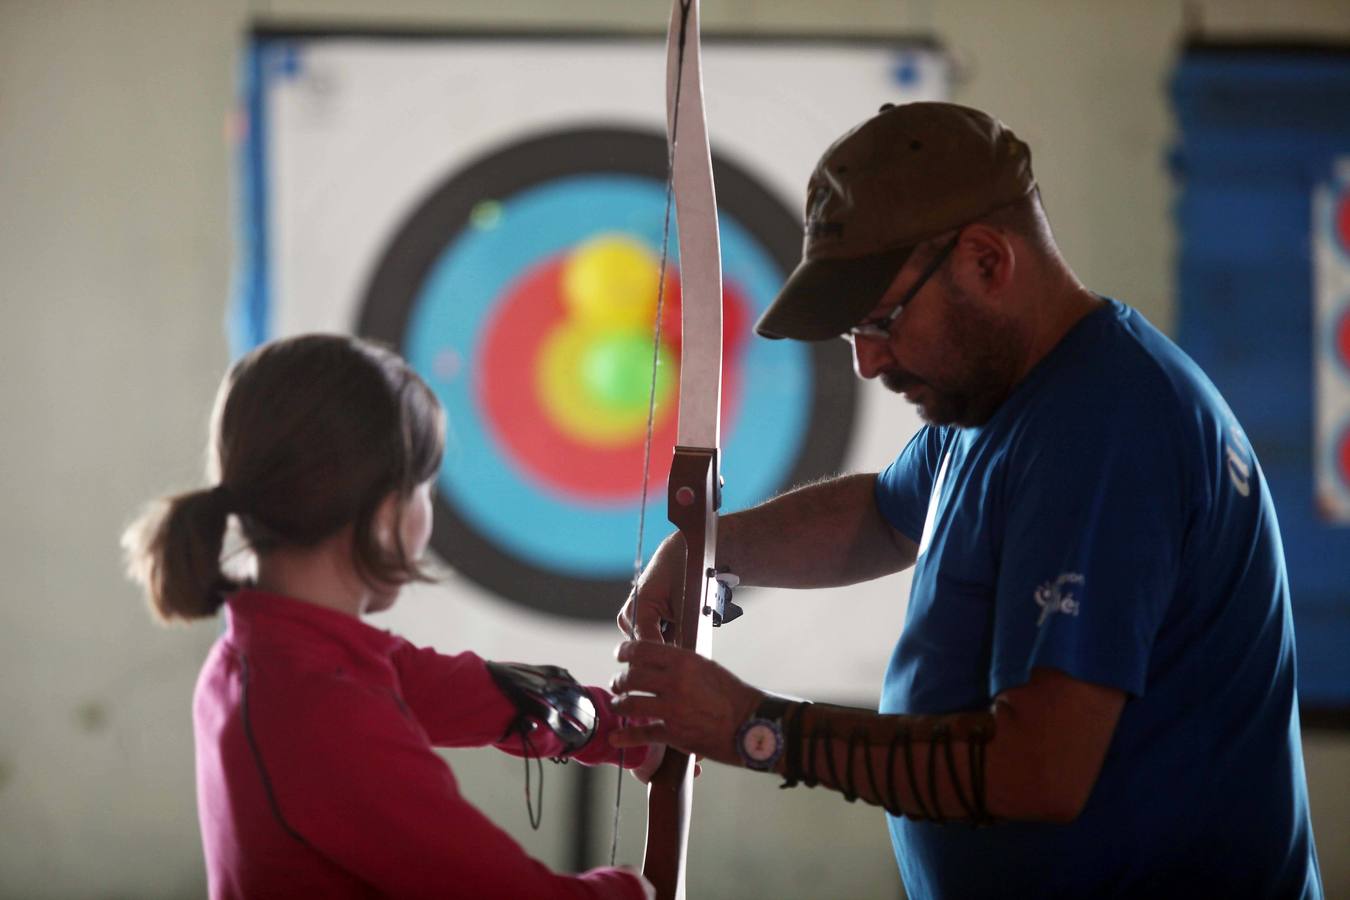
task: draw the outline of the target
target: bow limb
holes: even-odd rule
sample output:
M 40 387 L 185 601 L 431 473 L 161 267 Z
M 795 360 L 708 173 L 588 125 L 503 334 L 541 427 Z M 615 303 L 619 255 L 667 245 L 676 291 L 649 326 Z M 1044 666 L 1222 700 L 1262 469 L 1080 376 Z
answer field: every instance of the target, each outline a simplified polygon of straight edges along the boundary
M 671 178 L 677 216 L 682 300 L 682 337 L 677 438 L 668 487 L 668 517 L 685 538 L 687 554 L 680 597 L 671 627 L 675 644 L 711 657 L 711 616 L 703 614 L 708 606 L 709 574 L 715 567 L 717 509 L 720 504 L 719 450 L 722 360 L 722 295 L 720 254 L 711 158 L 703 101 L 698 0 L 674 0 L 668 43 L 667 72 L 667 123 L 671 154 Z M 689 822 L 692 809 L 693 759 L 671 747 L 649 785 L 648 826 L 643 872 L 656 888 L 658 900 L 684 900 Z

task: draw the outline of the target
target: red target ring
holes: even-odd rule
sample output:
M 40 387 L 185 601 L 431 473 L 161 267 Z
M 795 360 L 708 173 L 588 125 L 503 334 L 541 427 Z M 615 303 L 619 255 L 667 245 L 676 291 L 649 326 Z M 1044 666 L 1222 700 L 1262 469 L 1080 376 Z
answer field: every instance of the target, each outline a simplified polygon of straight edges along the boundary
M 1350 192 L 1343 192 L 1338 198 L 1334 215 L 1334 232 L 1341 251 L 1350 255 Z
M 1334 329 L 1334 342 L 1338 361 L 1346 370 L 1350 372 L 1350 308 L 1347 308 L 1340 316 Z
M 1335 451 L 1336 469 L 1343 488 L 1350 490 L 1350 427 L 1346 427 L 1341 433 Z

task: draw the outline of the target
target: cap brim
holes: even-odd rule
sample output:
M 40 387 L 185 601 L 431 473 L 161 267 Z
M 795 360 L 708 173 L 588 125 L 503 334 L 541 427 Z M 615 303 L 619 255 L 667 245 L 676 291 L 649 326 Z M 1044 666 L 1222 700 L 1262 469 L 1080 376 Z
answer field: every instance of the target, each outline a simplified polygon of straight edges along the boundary
M 765 338 L 816 341 L 837 337 L 859 323 L 879 302 L 915 248 L 911 246 L 859 258 L 803 260 L 789 277 L 773 302 L 756 323 L 755 331 Z

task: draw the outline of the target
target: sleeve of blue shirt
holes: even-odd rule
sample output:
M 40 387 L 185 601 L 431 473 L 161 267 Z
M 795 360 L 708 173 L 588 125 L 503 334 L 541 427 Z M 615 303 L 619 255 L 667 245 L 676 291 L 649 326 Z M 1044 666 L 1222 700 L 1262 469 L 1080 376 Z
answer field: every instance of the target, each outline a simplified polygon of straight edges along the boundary
M 1054 668 L 1078 679 L 1143 695 L 1155 636 L 1174 594 L 1187 523 L 1185 450 L 1172 399 L 1136 384 L 1134 391 L 1110 392 L 1102 403 L 1085 390 L 1038 408 L 1013 440 L 1006 463 L 999 571 L 996 585 L 990 685 L 991 695 L 1027 682 L 1034 667 Z
M 879 511 L 894 528 L 917 543 L 920 539 L 935 476 L 941 457 L 944 429 L 926 425 L 916 433 L 902 451 L 878 477 L 874 492 Z

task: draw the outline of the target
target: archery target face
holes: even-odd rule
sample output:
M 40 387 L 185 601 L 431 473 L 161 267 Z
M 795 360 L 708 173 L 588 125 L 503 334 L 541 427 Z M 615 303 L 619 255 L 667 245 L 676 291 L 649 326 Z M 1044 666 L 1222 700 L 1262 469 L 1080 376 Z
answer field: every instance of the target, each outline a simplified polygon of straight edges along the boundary
M 664 136 L 631 129 L 561 130 L 498 148 L 446 176 L 396 233 L 382 256 L 363 303 L 359 331 L 395 345 L 430 384 L 447 410 L 452 437 L 438 483 L 435 550 L 462 572 L 505 598 L 561 615 L 608 620 L 631 575 L 645 483 L 649 518 L 644 559 L 664 535 L 664 486 L 674 445 L 681 336 L 678 249 L 671 239 L 662 290 L 662 254 L 666 201 Z M 723 419 L 725 502 L 731 509 L 750 505 L 802 480 L 840 468 L 852 427 L 857 392 L 842 341 L 813 345 L 752 339 L 752 327 L 798 258 L 799 228 L 796 218 L 745 171 L 723 160 L 715 161 L 723 260 Z M 645 453 L 657 307 L 662 324 L 656 357 L 650 467 Z

